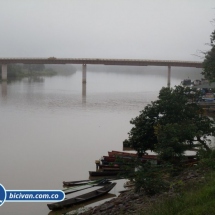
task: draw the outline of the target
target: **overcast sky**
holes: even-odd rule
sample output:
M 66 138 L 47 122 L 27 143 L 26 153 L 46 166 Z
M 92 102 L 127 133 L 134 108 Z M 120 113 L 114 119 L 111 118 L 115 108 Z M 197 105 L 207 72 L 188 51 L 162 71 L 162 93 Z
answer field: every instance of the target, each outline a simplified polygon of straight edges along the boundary
M 205 44 L 209 42 L 210 34 L 215 28 L 211 22 L 215 17 L 215 0 L 0 0 L 0 57 L 53 57 L 62 58 L 66 57 L 71 58 L 114 58 L 184 60 L 191 60 L 198 61 L 203 59 L 196 56 L 199 50 L 204 51 L 210 48 Z

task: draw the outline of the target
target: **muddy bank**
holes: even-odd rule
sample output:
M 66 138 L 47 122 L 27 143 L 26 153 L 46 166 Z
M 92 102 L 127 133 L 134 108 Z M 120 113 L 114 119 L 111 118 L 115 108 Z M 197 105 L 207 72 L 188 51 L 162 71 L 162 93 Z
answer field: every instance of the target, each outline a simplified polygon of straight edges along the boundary
M 201 183 L 205 182 L 204 181 L 203 173 L 201 173 L 197 170 L 187 170 L 178 176 L 173 178 L 172 183 L 171 189 L 167 192 L 149 197 L 142 191 L 138 193 L 135 193 L 133 188 L 131 188 L 127 191 L 122 193 L 116 198 L 110 200 L 98 206 L 91 208 L 87 211 L 80 213 L 82 215 L 105 215 L 109 214 L 114 215 L 124 214 L 126 215 L 135 214 L 139 214 L 142 212 L 147 212 L 147 211 L 151 205 L 155 202 L 157 202 L 168 196 L 173 196 L 178 195 L 178 190 L 181 185 L 176 182 L 181 181 L 184 183 L 191 182 L 192 180 L 197 181 Z

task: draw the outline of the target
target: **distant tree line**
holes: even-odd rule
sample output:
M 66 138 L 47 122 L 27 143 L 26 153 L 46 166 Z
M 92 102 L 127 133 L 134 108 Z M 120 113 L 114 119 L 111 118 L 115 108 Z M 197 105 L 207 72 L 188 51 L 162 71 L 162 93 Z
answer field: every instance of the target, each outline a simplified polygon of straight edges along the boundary
M 54 75 L 57 73 L 52 69 L 46 69 L 44 64 L 8 64 L 7 70 L 8 74 L 8 78 L 18 78 L 30 76 Z M 1 71 L 1 66 L 0 68 L 0 73 Z

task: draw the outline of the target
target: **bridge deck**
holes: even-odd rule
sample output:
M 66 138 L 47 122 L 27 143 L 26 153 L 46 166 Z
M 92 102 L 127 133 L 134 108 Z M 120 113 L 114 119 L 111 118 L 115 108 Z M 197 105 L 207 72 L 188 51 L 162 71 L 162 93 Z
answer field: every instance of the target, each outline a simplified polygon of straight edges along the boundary
M 164 60 L 154 60 L 134 59 L 108 59 L 88 58 L 59 58 L 52 57 L 48 58 L 0 58 L 0 64 L 12 64 L 16 63 L 31 64 L 92 64 L 113 65 L 118 65 L 139 66 L 167 66 L 186 67 L 191 67 L 202 68 L 203 66 L 202 62 L 194 61 L 184 61 Z

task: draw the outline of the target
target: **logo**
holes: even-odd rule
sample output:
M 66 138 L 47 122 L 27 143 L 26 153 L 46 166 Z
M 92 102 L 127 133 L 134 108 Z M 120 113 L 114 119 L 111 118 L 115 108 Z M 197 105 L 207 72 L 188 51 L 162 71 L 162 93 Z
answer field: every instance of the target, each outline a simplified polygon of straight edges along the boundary
M 6 191 L 3 185 L 1 183 L 0 185 L 0 206 L 2 206 L 5 201 L 6 197 Z
M 4 203 L 5 202 L 56 202 L 63 201 L 65 198 L 65 193 L 61 190 L 5 190 L 4 186 L 1 183 L 0 186 L 0 205 L 1 207 Z

